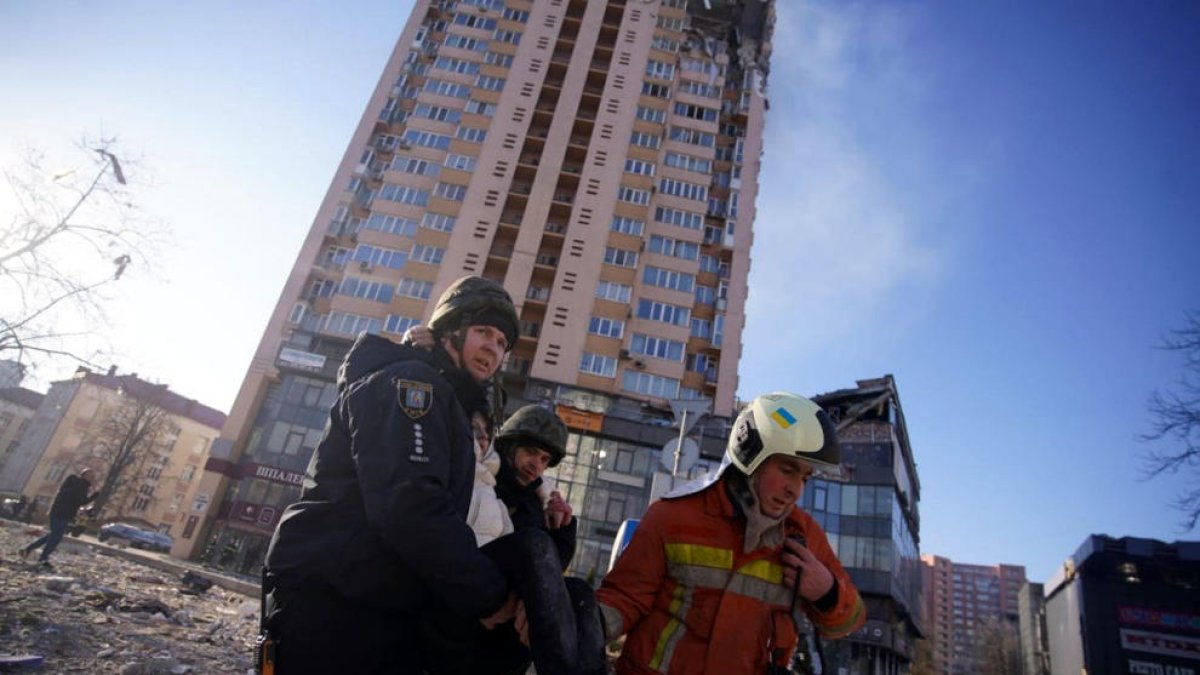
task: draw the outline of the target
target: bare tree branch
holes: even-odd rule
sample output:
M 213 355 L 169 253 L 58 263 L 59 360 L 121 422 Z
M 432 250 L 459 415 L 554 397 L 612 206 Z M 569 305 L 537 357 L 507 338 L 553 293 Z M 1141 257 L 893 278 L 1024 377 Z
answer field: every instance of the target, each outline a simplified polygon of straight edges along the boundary
M 4 174 L 16 211 L 2 216 L 7 225 L 0 226 L 0 357 L 14 360 L 67 357 L 83 363 L 90 363 L 88 342 L 103 338 L 100 329 L 106 322 L 104 307 L 112 296 L 105 292 L 131 269 L 144 270 L 166 231 L 160 224 L 143 218 L 133 196 L 141 184 L 136 173 L 137 162 L 117 159 L 114 138 L 81 142 L 76 166 L 64 171 L 48 171 L 45 152 L 27 151 L 22 165 L 6 168 Z
M 1200 521 L 1200 312 L 1188 312 L 1182 327 L 1170 331 L 1160 344 L 1160 348 L 1181 354 L 1184 359 L 1183 372 L 1173 391 L 1154 391 L 1147 405 L 1150 416 L 1150 430 L 1139 437 L 1145 442 L 1168 446 L 1166 450 L 1157 448 L 1144 453 L 1142 461 L 1142 472 L 1145 479 L 1184 472 L 1191 475 L 1190 487 L 1174 499 L 1171 505 L 1183 515 L 1181 526 L 1186 532 L 1194 529 Z

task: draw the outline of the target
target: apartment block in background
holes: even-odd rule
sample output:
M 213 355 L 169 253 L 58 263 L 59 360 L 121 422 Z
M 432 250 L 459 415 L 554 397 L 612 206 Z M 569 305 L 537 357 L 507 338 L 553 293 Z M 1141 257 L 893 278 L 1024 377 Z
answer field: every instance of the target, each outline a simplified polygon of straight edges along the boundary
M 880 378 L 858 381 L 855 388 L 840 390 L 812 397 L 833 417 L 841 443 L 843 468 L 839 476 L 819 475 L 807 482 L 799 504 L 825 529 L 831 545 L 861 593 L 868 610 L 867 624 L 845 639 L 823 645 L 830 672 L 901 673 L 915 656 L 915 642 L 922 634 L 919 546 L 919 518 L 920 484 L 896 383 L 890 374 Z
M 1179 541 L 1169 544 L 1154 539 L 1093 535 L 1087 538 L 1046 585 L 1046 615 L 1052 675 L 1112 675 L 1132 673 L 1179 675 L 1200 673 L 1200 541 Z
M 16 385 L 0 387 L 0 494 L 19 493 L 19 487 L 14 484 L 9 484 L 4 478 L 7 474 L 5 467 L 16 452 L 21 440 L 25 434 L 36 411 L 45 395 Z
M 961 563 L 936 555 L 922 555 L 921 559 L 927 636 L 933 643 L 935 671 L 942 675 L 965 675 L 990 671 L 1002 662 L 1020 668 L 1019 601 L 1022 588 L 1027 585 L 1024 566 L 1014 565 L 981 565 Z
M 94 518 L 95 524 L 118 520 L 142 525 L 173 536 L 172 556 L 191 557 L 200 543 L 196 534 L 207 505 L 197 491 L 210 448 L 226 418 L 223 413 L 169 390 L 167 386 L 154 384 L 131 375 L 97 374 L 81 367 L 71 379 L 52 383 L 31 422 L 16 454 L 20 461 L 4 476 L 7 484 L 20 485 L 18 490 L 35 502 L 34 522 L 45 522 L 51 503 L 64 477 L 85 467 L 92 469 L 92 491 L 99 491 L 111 482 Z
M 770 0 L 461 0 L 457 2 L 417 0 L 310 228 L 250 366 L 206 472 L 203 491 L 214 498 L 209 550 L 238 552 L 222 566 L 254 574 L 281 511 L 299 495 L 300 482 L 328 417 L 337 366 L 358 332 L 369 331 L 396 338 L 431 315 L 433 301 L 454 279 L 473 273 L 501 281 L 519 305 L 520 337 L 503 369 L 511 409 L 532 401 L 555 407 L 572 428 L 568 459 L 552 475 L 583 521 L 573 572 L 602 575 L 617 526 L 645 509 L 663 445 L 676 436 L 670 400 L 706 401 L 712 414 L 696 429 L 698 452 L 689 455 L 684 472 L 697 472 L 719 457 L 727 418 L 733 415 L 766 101 L 764 97 L 774 6 Z

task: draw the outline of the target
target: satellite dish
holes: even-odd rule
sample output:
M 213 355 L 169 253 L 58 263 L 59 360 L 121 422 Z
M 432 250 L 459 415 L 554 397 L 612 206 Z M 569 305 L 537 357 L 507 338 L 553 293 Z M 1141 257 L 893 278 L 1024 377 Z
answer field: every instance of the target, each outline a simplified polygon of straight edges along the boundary
M 699 458 L 699 445 L 690 438 L 684 438 L 682 456 L 680 460 L 679 469 L 681 473 L 686 474 Z M 675 463 L 675 453 L 679 443 L 679 438 L 673 438 L 665 443 L 660 453 L 660 464 L 669 472 L 673 471 Z

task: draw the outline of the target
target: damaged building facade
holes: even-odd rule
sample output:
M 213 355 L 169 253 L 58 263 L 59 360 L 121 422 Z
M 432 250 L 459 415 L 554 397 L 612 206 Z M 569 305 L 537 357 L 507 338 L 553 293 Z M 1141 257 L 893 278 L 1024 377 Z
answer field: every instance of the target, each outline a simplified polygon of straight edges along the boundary
M 669 402 L 691 402 L 691 421 L 708 411 L 687 441 L 681 476 L 699 473 L 719 458 L 735 401 L 766 102 L 765 91 L 775 7 L 771 1 L 665 0 L 417 0 L 303 244 L 208 464 L 201 491 L 209 500 L 208 557 L 226 569 L 256 574 L 271 533 L 286 505 L 295 500 L 334 398 L 336 368 L 357 333 L 367 330 L 395 338 L 427 319 L 441 290 L 466 273 L 500 280 L 517 302 L 521 335 L 502 369 L 511 410 L 530 401 L 554 406 L 570 425 L 569 457 L 551 474 L 583 521 L 573 573 L 594 578 L 605 571 L 613 536 L 623 519 L 640 516 L 664 467 L 662 446 L 680 435 Z
M 857 382 L 855 387 L 812 397 L 834 418 L 842 445 L 843 464 L 840 477 L 816 477 L 806 484 L 801 504 L 825 530 L 830 542 L 858 588 L 869 610 L 866 625 L 845 639 L 823 645 L 830 672 L 893 675 L 907 672 L 915 654 L 916 641 L 924 635 L 922 620 L 921 565 L 919 550 L 919 518 L 920 484 L 897 387 L 892 375 Z

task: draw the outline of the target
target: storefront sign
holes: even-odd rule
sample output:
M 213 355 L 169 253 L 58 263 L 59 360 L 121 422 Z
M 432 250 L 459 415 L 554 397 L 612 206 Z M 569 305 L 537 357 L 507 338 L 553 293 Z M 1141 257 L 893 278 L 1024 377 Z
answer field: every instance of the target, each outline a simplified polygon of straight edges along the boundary
M 555 412 L 564 422 L 569 428 L 573 429 L 593 432 L 597 433 L 601 431 L 604 419 L 604 415 L 600 413 L 585 411 L 570 407 L 557 404 Z
M 244 465 L 240 475 L 244 478 L 257 478 L 273 482 L 299 486 L 303 485 L 304 473 L 265 465 L 251 463 Z
M 324 367 L 326 360 L 326 356 L 303 351 L 288 347 L 283 347 L 280 352 L 278 360 L 282 363 L 290 366 L 314 370 L 320 370 Z

